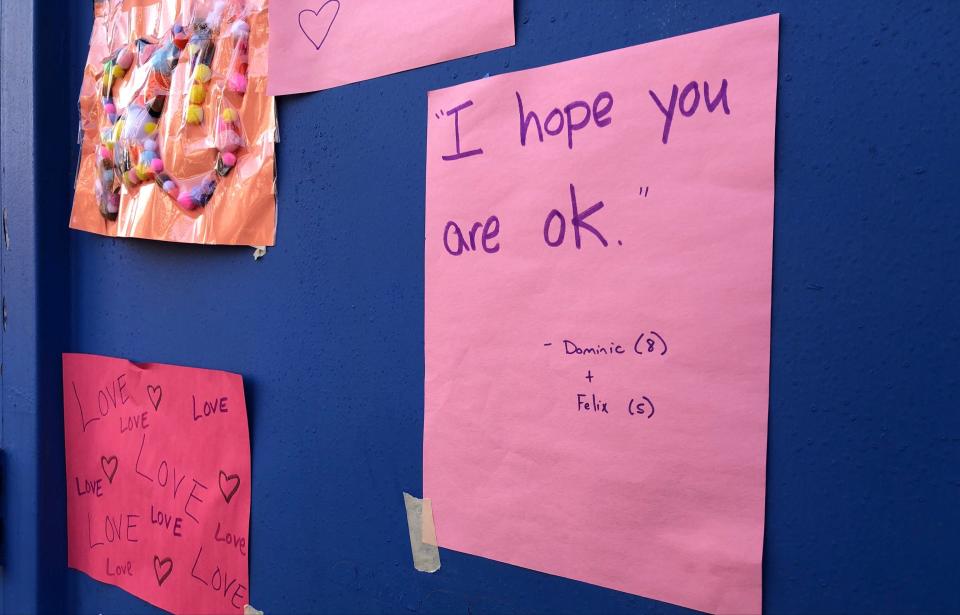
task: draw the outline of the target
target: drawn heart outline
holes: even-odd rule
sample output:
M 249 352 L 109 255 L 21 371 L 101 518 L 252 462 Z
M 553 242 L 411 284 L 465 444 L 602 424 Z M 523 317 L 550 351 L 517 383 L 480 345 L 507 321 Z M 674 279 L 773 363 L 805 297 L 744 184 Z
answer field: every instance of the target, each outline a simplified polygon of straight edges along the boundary
M 240 487 L 240 477 L 236 474 L 227 475 L 222 469 L 219 473 L 219 487 L 226 502 L 229 504 L 232 498 Z M 225 483 L 232 483 L 232 489 L 225 489 Z
M 156 412 L 162 399 L 162 387 L 159 385 L 148 385 L 147 388 L 148 395 L 153 406 Z
M 108 480 L 112 485 L 112 481 L 118 469 L 118 459 L 116 455 L 112 455 L 111 457 L 101 456 L 101 468 Z M 112 466 L 112 470 L 108 470 L 108 466 Z
M 169 577 L 173 570 L 174 565 L 172 559 L 168 557 L 161 559 L 156 554 L 153 559 L 153 563 L 156 577 L 157 578 L 158 586 L 162 586 L 165 580 Z M 165 572 L 161 573 L 161 569 L 166 567 Z
M 319 51 L 325 41 L 340 10 L 340 0 L 326 0 L 318 10 L 307 9 L 301 10 L 298 15 L 298 24 L 305 37 L 314 45 L 315 49 Z M 323 31 L 323 35 L 318 42 L 308 31 L 309 22 L 305 27 L 304 18 L 305 14 L 311 15 L 311 19 L 316 18 L 320 20 L 318 26 L 316 26 L 316 31 Z M 324 29 L 321 15 L 329 5 L 335 5 L 332 7 L 333 13 Z M 329 9 L 325 14 L 329 14 Z M 314 26 L 309 28 L 313 30 Z

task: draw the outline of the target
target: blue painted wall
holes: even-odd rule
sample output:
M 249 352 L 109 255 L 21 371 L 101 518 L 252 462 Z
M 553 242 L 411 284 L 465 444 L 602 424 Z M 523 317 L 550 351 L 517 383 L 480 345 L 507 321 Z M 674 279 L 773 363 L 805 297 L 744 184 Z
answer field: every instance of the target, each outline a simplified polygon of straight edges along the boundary
M 40 24 L 66 32 L 66 43 L 39 52 L 44 79 L 37 87 L 37 149 L 50 159 L 38 162 L 39 259 L 52 275 L 40 283 L 38 364 L 49 368 L 65 350 L 224 369 L 245 374 L 252 428 L 254 500 L 251 527 L 251 600 L 269 613 L 682 613 L 680 608 L 444 550 L 438 575 L 417 574 L 411 567 L 401 493 L 421 485 L 425 91 L 504 72 L 546 64 L 781 11 L 771 388 L 764 604 L 768 613 L 960 613 L 957 564 L 960 493 L 960 160 L 960 4 L 955 2 L 655 1 L 517 0 L 517 47 L 319 93 L 280 99 L 278 247 L 256 264 L 249 250 L 113 240 L 66 230 L 75 161 L 76 98 L 91 19 L 89 1 L 79 0 L 68 8 L 37 2 Z M 63 483 L 59 388 L 28 375 L 38 393 L 37 450 L 34 496 L 48 512 L 26 523 L 40 536 L 38 606 L 24 611 L 87 613 L 153 613 L 157 610 L 114 588 L 63 568 Z M 7 601 L 6 615 L 25 603 Z M 13 549 L 7 560 L 29 556 Z

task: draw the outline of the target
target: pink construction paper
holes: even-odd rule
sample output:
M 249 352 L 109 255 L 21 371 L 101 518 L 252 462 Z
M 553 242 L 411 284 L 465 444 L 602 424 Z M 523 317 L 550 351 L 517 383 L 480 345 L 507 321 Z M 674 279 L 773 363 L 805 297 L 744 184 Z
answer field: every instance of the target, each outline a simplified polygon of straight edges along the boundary
M 430 93 L 428 103 L 426 224 L 424 497 L 431 498 L 439 546 L 713 613 L 760 613 L 770 332 L 775 122 L 779 15 L 770 16 L 545 67 L 497 76 Z M 667 131 L 674 85 L 678 92 Z
M 513 45 L 514 41 L 513 0 L 361 0 L 282 0 L 271 4 L 269 15 L 270 24 L 268 94 L 279 95 L 321 90 Z
M 100 581 L 117 586 L 161 608 L 176 614 L 210 614 L 243 613 L 243 605 L 249 602 L 248 537 L 251 495 L 249 431 L 241 376 L 226 372 L 158 364 L 136 364 L 123 359 L 81 354 L 63 354 L 64 419 L 67 491 L 68 565 Z

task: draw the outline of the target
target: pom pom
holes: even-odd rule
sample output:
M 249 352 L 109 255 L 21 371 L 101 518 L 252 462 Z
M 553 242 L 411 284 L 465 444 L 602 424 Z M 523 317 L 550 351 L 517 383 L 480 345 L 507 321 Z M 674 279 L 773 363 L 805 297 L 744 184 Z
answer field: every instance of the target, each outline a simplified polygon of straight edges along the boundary
M 216 187 L 216 182 L 212 179 L 205 179 L 201 184 L 191 192 L 191 197 L 201 205 L 205 205 L 209 202 L 213 195 Z
M 126 49 L 122 49 L 118 55 L 117 59 L 117 63 L 123 70 L 127 70 L 131 67 L 134 57 L 132 53 Z
M 234 167 L 237 161 L 237 158 L 235 154 L 231 152 L 224 152 L 221 157 L 223 164 L 228 167 Z
M 163 161 L 159 158 L 155 158 L 150 161 L 150 167 L 154 173 L 159 173 L 164 170 L 164 166 Z
M 143 163 L 148 164 L 157 157 L 156 153 L 150 150 L 146 150 L 141 154 L 140 159 Z
M 144 126 L 144 132 L 148 135 L 152 135 L 156 131 L 157 127 L 156 123 L 152 122 L 147 122 Z
M 144 143 L 144 149 L 148 151 L 157 151 L 157 142 L 152 139 L 147 139 Z
M 104 112 L 109 115 L 116 114 L 116 107 L 114 103 L 110 102 L 104 104 Z
M 201 104 L 205 98 L 205 89 L 203 85 L 199 84 L 195 84 L 191 86 L 189 93 L 189 99 L 190 103 L 197 105 Z
M 184 209 L 191 210 L 196 208 L 196 204 L 193 200 L 190 192 L 185 191 L 178 194 L 177 200 L 178 204 L 182 206 Z
M 140 181 L 146 180 L 149 176 L 150 172 L 150 168 L 145 164 L 140 163 L 134 168 L 136 175 Z
M 237 120 L 238 116 L 236 110 L 230 107 L 228 107 L 223 110 L 222 115 L 223 120 L 227 122 L 233 122 Z
M 109 160 L 112 158 L 112 153 L 110 149 L 106 146 L 102 145 L 99 150 L 99 154 L 101 158 Z
M 120 197 L 119 193 L 115 193 L 111 192 L 108 196 L 106 200 L 106 208 L 107 212 L 111 214 L 115 214 L 119 211 L 119 207 Z
M 173 180 L 168 180 L 164 182 L 162 187 L 165 192 L 170 193 L 177 187 Z
M 250 28 L 248 24 L 243 20 L 238 20 L 231 26 L 231 35 L 237 38 L 240 38 L 249 34 Z
M 245 93 L 247 86 L 247 78 L 243 75 L 239 73 L 233 73 L 228 80 L 228 86 L 230 90 L 239 93 Z
M 218 149 L 222 152 L 234 152 L 242 146 L 242 140 L 236 132 L 232 130 L 228 130 L 220 133 L 218 140 Z
M 134 185 L 138 184 L 141 181 L 135 169 L 131 169 L 126 175 L 129 182 Z
M 115 177 L 115 173 L 113 169 L 108 169 L 103 171 L 101 179 L 104 185 L 112 185 Z
M 215 3 L 213 8 L 207 16 L 207 21 L 215 26 L 217 26 L 221 20 L 224 11 L 226 7 L 226 3 L 225 0 L 218 0 Z
M 211 80 L 212 72 L 210 67 L 204 64 L 197 64 L 194 70 L 193 79 L 198 83 L 205 83 Z
M 118 65 L 114 65 L 111 70 L 111 75 L 114 79 L 118 79 L 124 76 L 126 71 Z
M 200 124 L 203 120 L 203 109 L 198 105 L 190 105 L 187 110 L 186 115 L 186 122 L 190 124 Z

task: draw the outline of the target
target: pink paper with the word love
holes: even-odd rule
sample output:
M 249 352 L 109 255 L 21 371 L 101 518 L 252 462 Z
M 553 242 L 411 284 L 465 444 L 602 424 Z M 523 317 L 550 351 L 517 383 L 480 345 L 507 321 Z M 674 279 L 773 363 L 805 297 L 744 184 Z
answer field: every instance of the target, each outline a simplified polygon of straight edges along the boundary
M 269 43 L 270 63 L 268 79 L 268 94 L 279 95 L 321 90 L 513 45 L 514 41 L 513 0 L 364 0 L 360 2 L 342 0 L 284 0 L 271 4 L 269 15 L 270 34 Z
M 243 613 L 243 605 L 249 602 L 248 537 L 251 496 L 249 431 L 241 376 L 227 372 L 159 364 L 139 364 L 122 359 L 82 354 L 63 354 L 64 419 L 67 491 L 68 565 L 100 581 L 113 584 L 161 608 L 177 614 L 206 614 Z
M 426 180 L 424 497 L 431 500 L 439 546 L 714 613 L 741 614 L 760 612 L 769 367 L 778 17 L 774 15 L 683 36 L 469 83 L 429 93 Z

